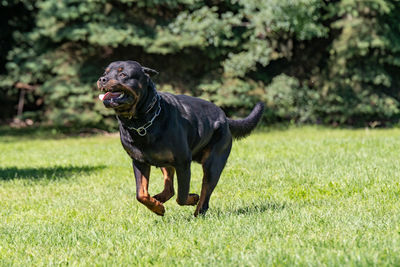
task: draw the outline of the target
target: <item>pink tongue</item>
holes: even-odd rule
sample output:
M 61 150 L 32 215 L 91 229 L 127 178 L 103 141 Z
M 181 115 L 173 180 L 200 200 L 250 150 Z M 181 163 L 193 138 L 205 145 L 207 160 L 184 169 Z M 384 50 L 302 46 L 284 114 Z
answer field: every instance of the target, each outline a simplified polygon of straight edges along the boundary
M 104 101 L 105 100 L 118 97 L 123 93 L 119 92 L 107 92 L 104 96 L 102 100 Z

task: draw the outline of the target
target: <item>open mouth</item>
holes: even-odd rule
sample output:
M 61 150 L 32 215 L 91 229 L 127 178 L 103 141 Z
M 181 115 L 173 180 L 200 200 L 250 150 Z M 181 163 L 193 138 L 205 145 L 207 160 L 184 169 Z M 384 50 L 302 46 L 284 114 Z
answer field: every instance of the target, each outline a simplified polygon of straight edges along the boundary
M 105 94 L 101 94 L 100 93 L 99 98 L 101 101 L 110 100 L 110 101 L 124 98 L 125 94 L 126 93 L 120 92 L 108 92 Z
M 100 94 L 98 97 L 103 103 L 106 108 L 119 108 L 117 109 L 125 108 L 128 106 L 132 105 L 134 101 L 134 98 L 128 93 L 121 91 L 109 91 L 104 94 Z
M 97 85 L 100 90 L 105 92 L 98 96 L 103 103 L 106 108 L 111 108 L 115 110 L 119 114 L 126 114 L 130 116 L 132 115 L 132 108 L 138 100 L 138 95 L 129 87 L 123 84 L 122 84 L 115 80 L 112 79 L 104 85 L 100 84 L 100 81 L 97 82 Z

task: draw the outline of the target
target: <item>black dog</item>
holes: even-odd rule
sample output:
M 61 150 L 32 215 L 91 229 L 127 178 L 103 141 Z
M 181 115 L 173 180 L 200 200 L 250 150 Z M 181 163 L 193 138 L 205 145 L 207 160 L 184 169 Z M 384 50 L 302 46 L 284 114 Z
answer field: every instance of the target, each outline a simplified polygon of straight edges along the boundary
M 110 64 L 103 75 L 97 82 L 98 88 L 107 92 L 98 96 L 107 108 L 112 108 L 116 111 L 119 124 L 120 136 L 123 147 L 132 159 L 134 172 L 136 180 L 136 189 L 137 199 L 158 215 L 164 215 L 165 209 L 163 204 L 174 195 L 173 178 L 175 170 L 177 174 L 178 186 L 177 204 L 182 205 L 197 205 L 194 215 L 204 214 L 209 207 L 209 200 L 229 156 L 232 144 L 232 136 L 236 138 L 246 137 L 256 126 L 261 117 L 264 107 L 263 103 L 258 103 L 247 118 L 240 120 L 230 120 L 220 108 L 207 101 L 188 96 L 157 92 L 150 76 L 158 72 L 142 66 L 134 61 L 118 61 Z M 189 194 L 189 189 L 191 176 L 190 165 L 193 160 L 202 164 L 204 174 L 200 197 L 196 194 Z M 152 197 L 148 194 L 148 187 L 151 165 L 160 167 L 164 176 L 164 191 Z

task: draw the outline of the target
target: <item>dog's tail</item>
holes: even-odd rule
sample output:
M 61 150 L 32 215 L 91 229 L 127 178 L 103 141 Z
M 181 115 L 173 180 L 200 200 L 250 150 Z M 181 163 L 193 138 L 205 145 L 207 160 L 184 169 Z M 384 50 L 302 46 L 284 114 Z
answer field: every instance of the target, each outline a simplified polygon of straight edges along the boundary
M 252 130 L 256 127 L 259 121 L 260 120 L 264 110 L 264 105 L 262 102 L 258 102 L 251 112 L 246 118 L 238 120 L 228 119 L 229 127 L 233 137 L 237 139 L 243 138 L 250 134 Z

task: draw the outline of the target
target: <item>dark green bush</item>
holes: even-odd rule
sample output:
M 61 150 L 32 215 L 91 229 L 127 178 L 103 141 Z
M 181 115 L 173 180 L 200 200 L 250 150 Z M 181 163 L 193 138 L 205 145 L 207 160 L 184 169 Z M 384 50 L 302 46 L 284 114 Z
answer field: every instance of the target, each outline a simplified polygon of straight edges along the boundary
M 266 103 L 265 123 L 282 121 L 365 125 L 371 122 L 384 123 L 397 123 L 400 113 L 400 11 L 400 3 L 394 0 L 353 1 L 305 0 L 252 0 L 209 1 L 187 0 L 159 1 L 126 0 L 112 1 L 101 0 L 93 1 L 24 0 L 20 1 L 1 1 L 0 13 L 4 22 L 1 33 L 0 62 L 0 107 L 3 119 L 16 116 L 15 106 L 22 90 L 26 90 L 23 117 L 50 124 L 80 127 L 98 127 L 110 129 L 116 125 L 111 112 L 103 108 L 97 99 L 96 80 L 110 60 L 134 59 L 161 72 L 155 80 L 160 90 L 191 94 L 209 99 L 219 105 L 231 116 L 244 116 L 259 99 Z

